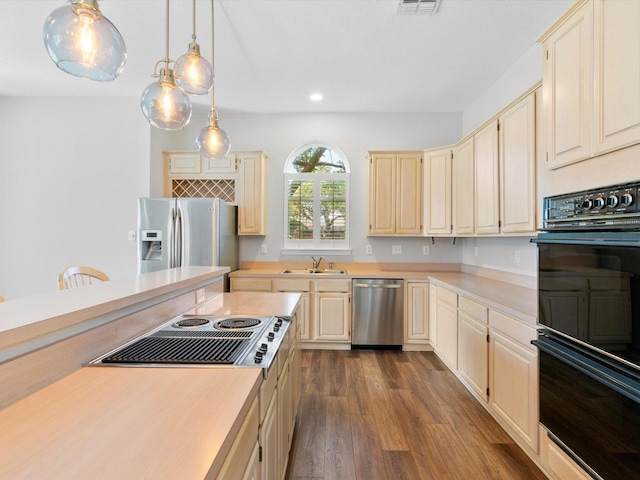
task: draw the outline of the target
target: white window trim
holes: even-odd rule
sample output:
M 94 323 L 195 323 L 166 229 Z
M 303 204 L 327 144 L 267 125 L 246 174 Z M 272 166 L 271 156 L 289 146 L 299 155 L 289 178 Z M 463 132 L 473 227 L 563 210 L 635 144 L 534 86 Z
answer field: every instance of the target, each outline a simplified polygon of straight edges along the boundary
M 330 145 L 322 143 L 308 143 L 294 151 L 285 162 L 284 173 L 284 203 L 283 248 L 280 254 L 287 255 L 307 255 L 311 252 L 322 255 L 351 255 L 350 240 L 350 169 L 346 156 L 338 149 Z M 319 209 L 314 209 L 314 236 L 313 240 L 293 240 L 288 238 L 288 190 L 289 180 L 313 180 L 314 186 L 314 205 L 318 205 L 320 201 L 320 182 L 324 180 L 345 180 L 346 209 L 345 213 L 346 227 L 344 240 L 320 240 L 319 231 L 315 226 L 320 224 L 320 213 Z M 303 150 L 320 146 L 332 150 L 339 154 L 345 165 L 345 173 L 304 173 L 292 172 L 292 163 Z

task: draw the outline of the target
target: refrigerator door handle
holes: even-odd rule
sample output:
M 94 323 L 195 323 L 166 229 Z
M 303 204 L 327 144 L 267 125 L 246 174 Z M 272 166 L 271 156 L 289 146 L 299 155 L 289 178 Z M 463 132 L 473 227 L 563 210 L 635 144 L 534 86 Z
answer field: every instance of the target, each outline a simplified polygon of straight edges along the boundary
M 184 241 L 183 217 L 181 208 L 178 208 L 177 211 L 176 225 L 175 258 L 175 262 L 174 267 L 179 267 L 183 266 L 184 246 Z
M 175 208 L 171 208 L 170 215 L 169 230 L 168 235 L 170 239 L 169 246 L 170 246 L 169 253 L 169 263 L 168 267 L 171 268 L 175 267 L 175 263 L 176 251 L 175 253 L 176 245 L 176 212 Z

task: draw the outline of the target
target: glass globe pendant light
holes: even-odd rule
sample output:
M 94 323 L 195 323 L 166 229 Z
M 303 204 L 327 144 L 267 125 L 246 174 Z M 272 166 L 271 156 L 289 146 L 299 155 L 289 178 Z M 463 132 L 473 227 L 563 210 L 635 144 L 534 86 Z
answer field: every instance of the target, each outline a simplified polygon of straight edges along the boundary
M 165 58 L 157 62 L 152 77 L 160 79 L 156 82 L 151 84 L 143 92 L 140 103 L 143 113 L 151 125 L 160 129 L 173 131 L 181 129 L 190 122 L 192 107 L 188 96 L 176 83 L 177 76 L 170 67 L 172 63 L 178 68 L 175 62 L 169 59 L 169 0 L 166 0 L 166 53 Z M 157 74 L 159 64 L 164 64 Z
M 73 75 L 97 81 L 112 81 L 123 72 L 127 57 L 126 48 L 123 38 L 116 28 L 100 11 L 98 5 L 98 0 L 70 0 L 70 4 L 55 9 L 46 19 L 43 30 L 43 35 L 45 46 L 50 57 L 61 70 Z
M 212 103 L 208 118 L 208 125 L 199 132 L 196 139 L 196 145 L 201 156 L 205 158 L 222 157 L 226 156 L 229 152 L 231 147 L 229 138 L 227 134 L 223 129 L 219 128 L 218 121 L 218 115 L 215 108 L 214 93 L 215 89 L 212 85 L 211 94 Z M 214 37 L 214 0 L 211 0 L 212 28 L 212 65 L 214 64 L 215 50 Z
M 213 85 L 213 70 L 210 63 L 200 55 L 200 47 L 196 41 L 196 1 L 193 0 L 193 28 L 192 41 L 189 45 L 188 52 L 178 58 L 177 63 L 181 73 L 181 77 L 177 79 L 177 83 L 189 94 L 198 95 L 203 95 L 209 92 Z

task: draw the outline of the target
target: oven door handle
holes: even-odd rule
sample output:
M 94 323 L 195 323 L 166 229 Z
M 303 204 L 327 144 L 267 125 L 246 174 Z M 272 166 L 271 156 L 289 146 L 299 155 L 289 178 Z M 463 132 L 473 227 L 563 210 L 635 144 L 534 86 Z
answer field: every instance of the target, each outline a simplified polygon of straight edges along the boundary
M 640 247 L 640 240 L 629 240 L 623 239 L 619 240 L 609 239 L 585 239 L 583 238 L 579 239 L 566 237 L 564 238 L 533 238 L 529 241 L 532 243 L 543 244 L 581 245 L 599 246 L 630 247 Z
M 638 375 L 633 376 L 630 374 L 611 368 L 611 363 L 605 360 L 599 360 L 595 354 L 585 352 L 583 353 L 566 346 L 546 336 L 541 336 L 536 340 L 531 341 L 540 351 L 544 352 L 569 365 L 608 387 L 620 393 L 636 403 L 640 403 L 640 379 Z

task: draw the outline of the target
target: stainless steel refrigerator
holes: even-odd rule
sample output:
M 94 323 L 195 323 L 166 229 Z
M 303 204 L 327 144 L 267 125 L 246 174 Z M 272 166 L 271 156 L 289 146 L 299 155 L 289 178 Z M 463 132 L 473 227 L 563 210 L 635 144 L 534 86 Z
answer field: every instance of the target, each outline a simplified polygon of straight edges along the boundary
M 237 232 L 237 207 L 228 204 L 218 198 L 140 198 L 138 202 L 138 273 L 145 273 L 182 266 L 228 266 L 232 271 L 239 269 L 239 242 Z M 228 278 L 225 279 L 225 290 L 228 290 Z

